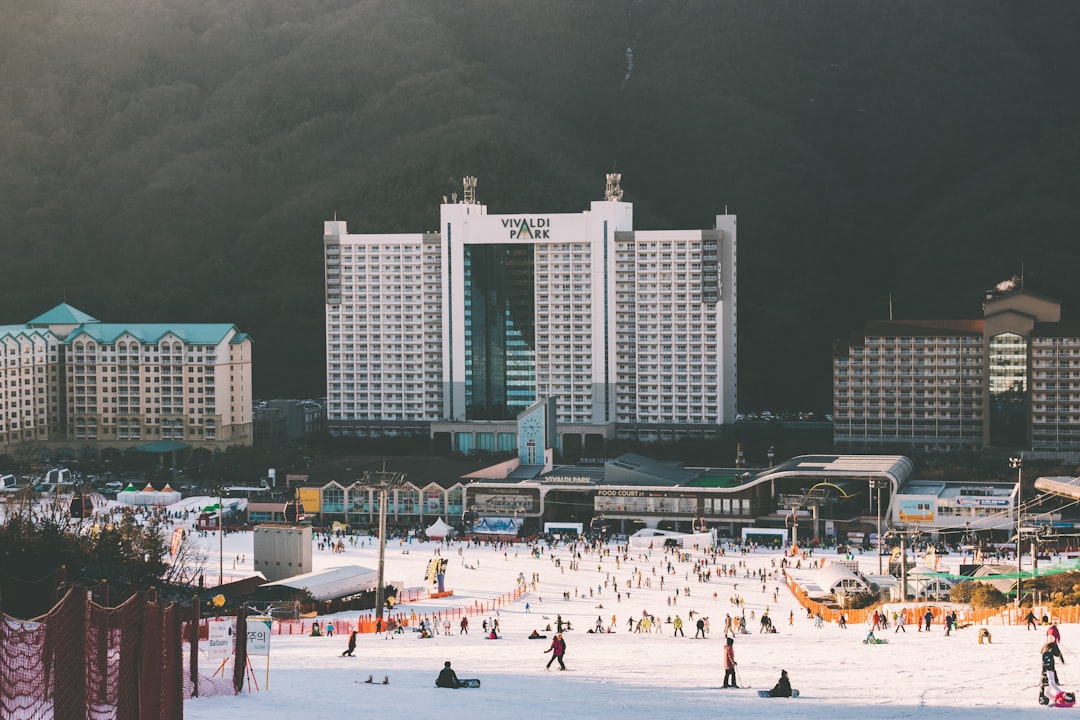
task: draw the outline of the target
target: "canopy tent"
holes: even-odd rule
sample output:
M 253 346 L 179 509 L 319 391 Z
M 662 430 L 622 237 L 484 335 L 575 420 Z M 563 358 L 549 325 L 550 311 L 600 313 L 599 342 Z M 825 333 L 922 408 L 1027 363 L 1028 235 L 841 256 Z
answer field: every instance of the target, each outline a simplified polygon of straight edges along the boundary
M 158 492 L 149 482 L 142 491 L 136 491 L 130 483 L 125 490 L 117 494 L 117 502 L 127 505 L 146 506 L 167 506 L 180 501 L 182 497 L 181 493 L 174 490 L 167 484 Z
M 430 526 L 426 528 L 425 533 L 428 539 L 443 539 L 453 534 L 453 528 L 449 525 L 440 517 Z

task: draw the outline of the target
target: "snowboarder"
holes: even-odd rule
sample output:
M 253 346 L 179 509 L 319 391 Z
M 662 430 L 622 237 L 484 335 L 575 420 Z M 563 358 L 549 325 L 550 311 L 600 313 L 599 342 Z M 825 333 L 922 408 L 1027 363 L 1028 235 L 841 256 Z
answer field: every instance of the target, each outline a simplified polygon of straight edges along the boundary
M 1027 630 L 1037 629 L 1037 621 L 1036 617 L 1030 609 L 1025 618 Z
M 787 671 L 782 669 L 781 675 L 777 683 L 769 692 L 769 697 L 792 697 L 792 690 Z
M 735 660 L 733 645 L 734 639 L 728 636 L 724 653 L 724 660 L 725 674 L 722 688 L 738 688 L 735 670 L 737 664 Z
M 566 670 L 563 658 L 565 654 L 566 644 L 561 633 L 558 633 L 553 639 L 553 641 L 548 649 L 543 652 L 547 653 L 551 651 L 552 655 L 545 668 L 549 670 L 553 661 L 558 661 L 561 670 Z
M 356 647 L 357 643 L 357 631 L 353 630 L 350 634 L 346 651 L 343 651 L 342 656 L 347 656 L 352 657 Z
M 455 671 L 452 669 L 450 661 L 446 661 L 442 670 L 441 670 L 435 683 L 436 687 L 456 689 L 460 687 L 461 683 Z
M 696 623 L 696 627 L 695 640 L 699 635 L 703 640 L 705 637 L 705 619 L 700 616 Z
M 683 622 L 680 616 L 676 614 L 673 624 L 674 629 L 673 636 L 677 636 L 681 635 L 685 637 L 683 630 Z
M 1047 637 L 1047 642 L 1059 643 L 1061 638 L 1060 632 L 1056 624 L 1051 624 L 1046 633 Z

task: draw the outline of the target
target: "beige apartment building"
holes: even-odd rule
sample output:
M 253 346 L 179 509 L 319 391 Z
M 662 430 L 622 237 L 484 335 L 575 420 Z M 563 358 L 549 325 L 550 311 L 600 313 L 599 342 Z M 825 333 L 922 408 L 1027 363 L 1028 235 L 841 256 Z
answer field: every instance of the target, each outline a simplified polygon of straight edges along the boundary
M 195 448 L 222 449 L 232 445 L 253 444 L 251 358 L 251 338 L 229 323 L 105 323 L 63 303 L 22 325 L 0 325 L 0 454 L 25 443 L 82 448 L 125 448 L 165 441 Z
M 1063 452 L 1080 452 L 1080 325 L 1062 321 L 1060 302 L 1022 289 L 986 298 L 981 319 L 957 320 L 882 320 L 868 322 L 850 341 L 837 346 L 834 356 L 834 441 L 838 448 L 861 451 L 908 448 L 931 452 L 975 451 L 986 448 Z

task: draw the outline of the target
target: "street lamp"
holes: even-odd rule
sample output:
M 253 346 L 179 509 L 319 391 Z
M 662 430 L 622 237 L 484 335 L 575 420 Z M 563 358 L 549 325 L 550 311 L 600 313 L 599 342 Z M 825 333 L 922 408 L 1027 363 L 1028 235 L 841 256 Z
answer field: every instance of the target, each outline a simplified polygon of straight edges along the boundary
M 1016 598 L 1015 604 L 1018 611 L 1021 606 L 1021 599 L 1022 595 L 1021 588 L 1022 559 L 1021 538 L 1021 504 L 1023 461 L 1023 453 L 1018 456 L 1010 457 L 1009 462 L 1010 469 L 1017 469 L 1016 514 L 1016 541 L 1017 563 Z

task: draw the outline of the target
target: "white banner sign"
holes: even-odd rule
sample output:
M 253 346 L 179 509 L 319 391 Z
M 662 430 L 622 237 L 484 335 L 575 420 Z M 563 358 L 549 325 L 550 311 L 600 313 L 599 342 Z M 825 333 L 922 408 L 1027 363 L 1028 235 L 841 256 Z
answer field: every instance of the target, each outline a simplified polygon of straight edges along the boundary
M 270 656 L 271 618 L 267 617 L 247 617 L 247 654 L 250 656 Z
M 223 620 L 211 621 L 208 625 L 208 659 L 213 660 L 223 660 L 231 656 L 234 652 L 235 640 L 234 622 L 231 618 Z

